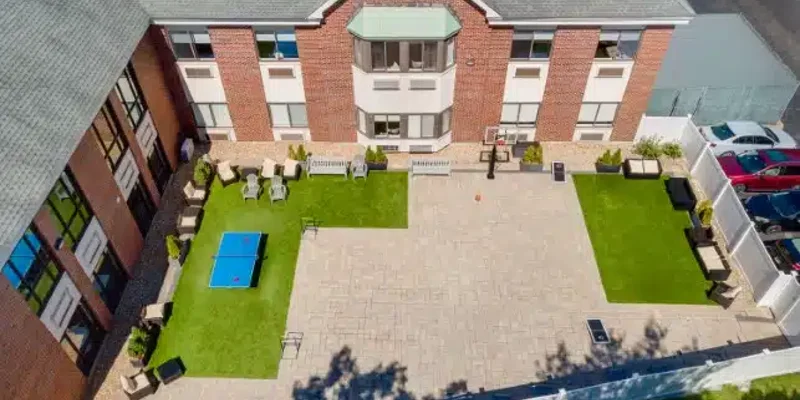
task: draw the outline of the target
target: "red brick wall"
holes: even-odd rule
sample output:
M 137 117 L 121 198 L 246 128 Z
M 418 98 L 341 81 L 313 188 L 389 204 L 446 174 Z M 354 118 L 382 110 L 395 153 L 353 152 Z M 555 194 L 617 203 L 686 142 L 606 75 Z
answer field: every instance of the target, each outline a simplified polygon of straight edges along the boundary
M 87 131 L 67 164 L 75 176 L 77 183 L 85 195 L 109 240 L 112 247 L 116 252 L 128 274 L 132 276 L 132 268 L 138 259 L 143 245 L 143 239 L 139 230 L 123 196 L 96 142 L 92 137 L 93 133 Z
M 72 281 L 88 304 L 98 321 L 105 330 L 110 330 L 113 316 L 98 293 L 94 288 L 91 280 L 83 269 L 75 255 L 67 246 L 63 246 L 61 250 L 56 250 L 54 243 L 59 234 L 56 227 L 52 221 L 50 214 L 45 208 L 41 208 L 35 217 L 33 222 L 39 232 L 44 240 L 46 247 L 55 258 Z
M 345 28 L 356 9 L 353 1 L 347 0 L 333 7 L 326 17 L 322 26 L 317 28 L 298 28 L 296 32 L 306 94 L 307 109 L 311 133 L 315 141 L 347 141 L 352 142 L 356 140 L 356 128 L 352 70 L 353 51 L 351 34 Z M 453 114 L 453 141 L 478 141 L 482 139 L 485 126 L 499 124 L 506 71 L 510 52 L 512 30 L 489 28 L 481 11 L 468 2 L 461 0 L 440 0 L 431 2 L 448 4 L 463 24 L 457 36 L 457 65 Z M 411 0 L 375 0 L 364 4 L 399 5 L 417 4 Z M 473 60 L 474 65 L 466 66 L 467 59 Z
M 631 76 L 627 84 L 623 99 L 616 116 L 612 133 L 611 140 L 618 141 L 629 141 L 634 139 L 642 115 L 646 110 L 650 95 L 664 56 L 668 48 L 674 27 L 650 27 L 643 32 Z
M 161 71 L 163 72 L 166 85 L 170 91 L 171 97 L 177 113 L 181 130 L 186 134 L 194 137 L 198 137 L 193 114 L 188 99 L 187 92 L 183 84 L 181 74 L 175 60 L 166 29 L 159 26 L 151 25 L 144 38 L 150 40 L 161 64 Z M 141 59 L 135 55 L 135 63 L 141 62 Z M 140 84 L 145 85 L 141 78 Z M 141 48 L 141 43 L 137 50 Z M 168 143 L 164 143 L 165 147 Z M 166 149 L 168 153 L 170 149 Z
M 549 141 L 571 141 L 574 133 L 587 81 L 598 43 L 600 28 L 581 28 L 561 27 L 556 31 L 551 54 L 548 75 L 544 95 L 538 117 L 536 135 L 536 140 Z
M 62 349 L 59 344 L 27 305 L 21 295 L 15 291 L 6 279 L 0 279 L 0 344 L 0 361 L 3 365 L 0 375 L 0 398 L 6 399 L 25 400 L 57 399 L 62 400 L 81 399 L 86 382 L 86 379 Z
M 229 110 L 237 140 L 242 141 L 272 141 L 271 124 L 267 106 L 253 31 L 250 27 L 223 27 L 209 29 L 212 46 L 225 92 Z
M 148 106 L 155 127 L 173 171 L 178 167 L 178 157 L 181 126 L 180 117 L 178 113 L 179 106 L 188 109 L 188 104 L 185 95 L 176 100 L 170 90 L 169 73 L 163 69 L 164 62 L 160 58 L 157 46 L 152 33 L 160 34 L 158 30 L 150 29 L 141 40 L 132 56 L 131 61 L 145 100 Z M 174 65 L 172 57 L 165 61 Z
M 132 151 L 135 162 L 140 172 L 140 176 L 150 197 L 155 205 L 159 206 L 161 197 L 157 185 L 148 166 L 143 152 L 136 138 L 133 130 L 129 123 L 126 122 L 125 118 L 124 109 L 120 100 L 116 93 L 113 90 L 109 95 L 109 100 L 114 111 L 119 121 L 126 139 L 129 144 L 129 149 Z

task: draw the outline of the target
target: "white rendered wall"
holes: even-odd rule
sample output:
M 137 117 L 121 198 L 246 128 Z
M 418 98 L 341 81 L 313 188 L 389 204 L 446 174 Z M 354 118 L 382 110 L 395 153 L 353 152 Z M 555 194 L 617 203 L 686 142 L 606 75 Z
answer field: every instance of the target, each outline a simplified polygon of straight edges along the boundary
M 398 146 L 398 152 L 408 152 L 411 146 L 432 146 L 432 151 L 436 153 L 451 143 L 452 139 L 451 132 L 449 132 L 436 139 L 373 139 L 357 131 L 357 143 L 366 146 L 374 146 L 383 145 Z
M 227 103 L 224 89 L 216 62 L 184 61 L 178 61 L 177 63 L 186 91 L 187 96 L 190 103 Z M 209 68 L 212 74 L 212 78 L 186 78 L 186 68 Z
M 592 64 L 585 89 L 583 99 L 584 102 L 621 102 L 623 98 L 627 84 L 630 78 L 634 63 L 633 61 L 600 61 L 596 60 Z M 623 73 L 621 77 L 598 77 L 599 68 L 623 68 Z
M 438 113 L 452 106 L 455 81 L 455 66 L 441 73 L 434 72 L 430 73 L 383 73 L 377 72 L 367 73 L 353 65 L 354 98 L 356 106 L 369 113 Z M 430 79 L 436 81 L 436 87 L 432 90 L 409 90 L 410 81 L 417 79 L 425 80 Z M 394 80 L 399 81 L 399 90 L 374 90 L 374 84 L 375 80 Z
M 524 61 L 510 61 L 507 70 L 503 102 L 506 103 L 541 103 L 544 94 L 549 68 L 549 62 L 545 61 L 540 62 Z M 538 78 L 515 78 L 517 67 L 530 68 L 540 68 L 540 75 Z
M 261 61 L 260 64 L 261 75 L 267 103 L 306 103 L 305 98 L 301 66 L 299 61 L 275 60 L 277 61 Z M 268 68 L 291 68 L 295 76 L 290 78 L 286 77 L 269 77 Z

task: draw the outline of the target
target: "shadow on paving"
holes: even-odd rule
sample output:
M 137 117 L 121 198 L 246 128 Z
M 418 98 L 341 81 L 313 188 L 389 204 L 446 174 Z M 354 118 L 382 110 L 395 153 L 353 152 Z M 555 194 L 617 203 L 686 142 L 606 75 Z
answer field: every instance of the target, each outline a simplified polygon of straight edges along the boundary
M 106 379 L 112 379 L 111 385 L 118 385 L 116 376 L 108 377 L 115 361 L 123 349 L 132 326 L 138 322 L 140 312 L 143 306 L 156 302 L 168 267 L 167 256 L 164 239 L 167 234 L 173 233 L 178 215 L 184 207 L 182 188 L 192 175 L 190 163 L 181 163 L 161 197 L 161 204 L 148 232 L 139 261 L 133 268 L 133 275 L 127 285 L 121 301 L 114 315 L 112 329 L 108 333 L 99 352 L 89 377 L 85 398 L 90 399 L 95 397 Z

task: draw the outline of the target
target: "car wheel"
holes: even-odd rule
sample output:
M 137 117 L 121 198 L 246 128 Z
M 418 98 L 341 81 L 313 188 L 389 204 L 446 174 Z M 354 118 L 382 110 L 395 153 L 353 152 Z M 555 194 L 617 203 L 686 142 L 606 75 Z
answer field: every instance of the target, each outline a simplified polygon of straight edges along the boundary
M 736 193 L 742 193 L 746 191 L 747 189 L 747 187 L 743 184 L 735 184 L 737 185 L 733 185 L 733 187 Z
M 782 231 L 782 227 L 779 225 L 770 225 L 765 229 L 765 233 L 768 234 L 773 234 L 778 233 Z

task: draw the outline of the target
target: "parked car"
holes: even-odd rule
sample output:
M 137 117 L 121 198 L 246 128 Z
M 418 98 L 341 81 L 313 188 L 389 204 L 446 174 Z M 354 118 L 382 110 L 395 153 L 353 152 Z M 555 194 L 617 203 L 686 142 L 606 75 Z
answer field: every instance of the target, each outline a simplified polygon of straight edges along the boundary
M 800 189 L 800 149 L 771 149 L 769 150 L 747 151 L 737 155 L 729 152 L 717 158 L 727 176 L 731 179 L 731 183 L 737 192 L 754 191 L 777 191 L 793 189 Z
M 795 190 L 779 193 L 758 195 L 748 198 L 743 202 L 746 210 L 755 223 L 757 229 L 768 234 L 776 233 L 784 231 L 800 231 L 800 190 Z
M 765 126 L 752 121 L 732 121 L 708 127 L 701 127 L 700 131 L 710 144 L 715 155 L 718 156 L 725 152 L 732 151 L 737 154 L 743 151 L 774 148 L 797 148 L 797 142 L 787 133 L 779 129 Z

